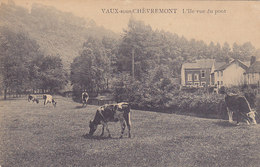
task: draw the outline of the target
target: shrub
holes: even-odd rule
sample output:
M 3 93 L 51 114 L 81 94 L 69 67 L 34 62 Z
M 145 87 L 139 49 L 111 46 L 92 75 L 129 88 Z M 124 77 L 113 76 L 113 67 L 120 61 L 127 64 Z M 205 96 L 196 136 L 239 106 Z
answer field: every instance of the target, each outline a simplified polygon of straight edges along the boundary
M 248 101 L 251 107 L 254 108 L 256 107 L 256 100 L 257 94 L 256 90 L 251 88 L 248 88 L 243 90 L 244 95 Z
M 72 97 L 73 101 L 77 102 L 81 102 L 81 96 L 82 90 L 80 86 L 76 84 L 74 84 L 72 90 L 73 88 L 72 93 Z

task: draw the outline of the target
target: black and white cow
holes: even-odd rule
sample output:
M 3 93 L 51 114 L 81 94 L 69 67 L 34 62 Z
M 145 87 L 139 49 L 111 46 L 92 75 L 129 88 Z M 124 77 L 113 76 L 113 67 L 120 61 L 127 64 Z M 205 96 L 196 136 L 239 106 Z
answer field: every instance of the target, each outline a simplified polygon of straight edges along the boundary
M 121 127 L 121 134 L 120 138 L 124 137 L 123 136 L 126 125 L 127 125 L 128 129 L 128 137 L 131 138 L 130 127 L 131 127 L 130 114 L 130 106 L 128 103 L 124 102 L 116 104 L 110 104 L 99 107 L 96 112 L 94 119 L 90 121 L 89 126 L 90 130 L 88 134 L 92 136 L 96 130 L 98 125 L 103 125 L 102 130 L 102 132 L 100 136 L 103 136 L 104 134 L 104 129 L 105 127 L 109 135 L 107 136 L 110 137 L 111 137 L 108 127 L 108 122 L 116 122 L 120 121 Z
M 28 98 L 28 102 L 33 101 L 31 102 L 36 102 L 38 105 L 39 101 L 36 96 L 37 95 L 29 95 Z
M 241 116 L 246 120 L 247 124 L 253 123 L 251 124 L 257 124 L 255 119 L 256 113 L 256 111 L 252 110 L 249 103 L 245 97 L 240 95 L 235 94 L 233 95 L 228 95 L 226 92 L 225 101 L 227 108 L 229 118 L 229 122 L 231 122 L 233 121 L 232 116 L 234 111 L 235 112 L 237 116 L 237 124 L 238 124 L 240 120 L 240 116 Z
M 82 105 L 83 103 L 82 108 L 85 104 L 87 107 L 87 102 L 89 98 L 89 96 L 87 92 L 83 92 L 82 95 Z
M 57 103 L 55 100 L 54 100 L 52 96 L 48 94 L 44 94 L 43 97 L 44 101 L 44 105 L 49 104 L 47 103 L 52 103 L 55 108 Z

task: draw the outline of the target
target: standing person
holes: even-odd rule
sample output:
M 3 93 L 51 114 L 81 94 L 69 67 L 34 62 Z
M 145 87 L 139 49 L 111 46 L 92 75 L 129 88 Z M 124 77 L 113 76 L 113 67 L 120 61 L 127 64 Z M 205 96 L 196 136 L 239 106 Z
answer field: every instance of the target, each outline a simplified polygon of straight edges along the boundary
M 83 92 L 82 95 L 82 103 L 83 103 L 82 107 L 84 107 L 84 103 L 87 107 L 87 102 L 89 98 L 89 96 L 87 92 Z

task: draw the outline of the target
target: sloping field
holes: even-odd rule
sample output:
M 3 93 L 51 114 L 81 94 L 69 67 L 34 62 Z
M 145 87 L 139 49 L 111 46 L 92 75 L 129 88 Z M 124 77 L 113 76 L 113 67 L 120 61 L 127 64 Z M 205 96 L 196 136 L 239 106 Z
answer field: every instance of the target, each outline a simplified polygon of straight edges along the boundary
M 84 136 L 89 131 L 88 124 L 90 119 L 93 119 L 97 106 L 87 106 L 87 108 L 81 108 L 81 105 L 73 102 L 69 99 L 57 97 L 58 104 L 55 109 L 51 105 L 44 107 L 42 101 L 38 104 L 27 102 L 25 98 L 14 100 L 0 101 L 0 165 L 3 167 L 8 166 L 35 166 L 39 167 L 50 166 L 136 166 L 174 166 L 178 167 L 199 166 L 224 166 L 228 167 L 235 166 L 259 166 L 260 162 L 260 125 L 250 126 L 243 123 L 239 126 L 229 124 L 227 120 L 207 119 L 171 114 L 166 114 L 144 111 L 132 110 L 132 138 L 127 138 L 127 132 L 123 139 L 119 139 L 120 133 L 120 123 L 109 123 L 112 138 L 103 138 L 97 137 L 101 132 L 101 126 L 92 138 Z

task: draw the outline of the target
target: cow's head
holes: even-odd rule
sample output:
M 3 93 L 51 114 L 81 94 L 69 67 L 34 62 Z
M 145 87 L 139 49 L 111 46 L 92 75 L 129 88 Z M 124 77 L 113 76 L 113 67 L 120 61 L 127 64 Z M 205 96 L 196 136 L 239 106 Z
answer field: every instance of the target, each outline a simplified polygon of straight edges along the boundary
M 129 103 L 124 102 L 120 102 L 122 103 L 118 103 L 117 106 L 116 104 L 114 109 L 119 111 L 130 112 L 130 108 Z
M 256 117 L 256 111 L 255 110 L 251 110 L 248 114 L 247 112 L 247 116 L 252 124 L 257 124 L 255 117 Z
M 91 120 L 90 120 L 89 124 L 90 132 L 89 130 L 89 135 L 91 135 L 92 136 L 96 130 L 97 129 L 97 125 Z
M 52 98 L 52 103 L 55 108 L 56 106 L 57 102 L 53 99 Z

